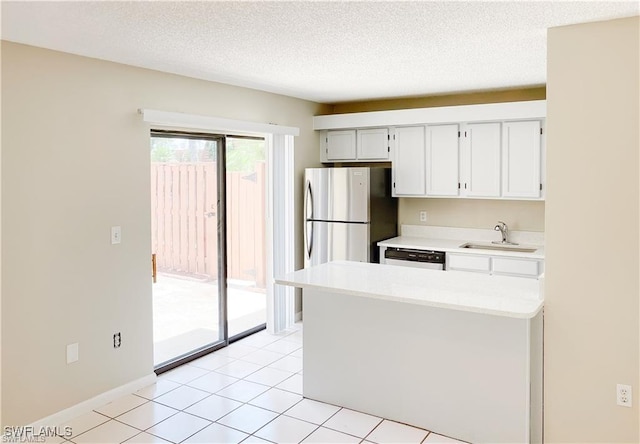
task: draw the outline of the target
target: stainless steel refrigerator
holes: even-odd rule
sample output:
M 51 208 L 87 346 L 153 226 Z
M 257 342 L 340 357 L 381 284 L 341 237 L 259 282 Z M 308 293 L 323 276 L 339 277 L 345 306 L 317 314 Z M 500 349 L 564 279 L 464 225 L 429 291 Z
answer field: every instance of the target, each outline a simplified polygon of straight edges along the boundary
M 397 235 L 397 199 L 391 196 L 391 172 L 390 168 L 374 167 L 355 167 L 351 168 L 310 168 L 305 170 L 304 226 L 305 256 L 305 267 L 316 265 L 334 260 L 348 260 L 364 262 L 379 262 L 377 242 Z

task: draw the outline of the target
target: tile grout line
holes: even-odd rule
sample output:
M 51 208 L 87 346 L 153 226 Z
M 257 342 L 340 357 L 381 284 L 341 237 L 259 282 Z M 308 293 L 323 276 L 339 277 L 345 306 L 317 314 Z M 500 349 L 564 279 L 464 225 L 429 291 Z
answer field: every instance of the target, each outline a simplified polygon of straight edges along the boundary
M 385 419 L 383 417 L 380 422 L 363 438 L 363 441 L 366 441 L 369 436 L 383 423 Z M 373 442 L 372 440 L 371 442 Z
M 88 429 L 82 432 L 77 435 L 73 434 L 72 438 L 76 438 L 76 437 L 88 432 L 89 431 L 94 429 L 106 423 L 110 420 L 113 418 L 111 418 L 98 412 L 96 412 L 93 410 L 92 409 L 89 413 L 93 412 L 105 417 L 108 418 L 107 421 L 106 421 Z M 61 436 L 63 439 L 65 438 Z
M 177 411 L 192 415 L 209 421 L 213 424 L 217 424 L 244 433 L 248 433 L 243 430 L 237 429 L 228 425 L 217 422 L 223 418 L 245 405 L 262 409 L 277 414 L 277 416 L 257 430 L 256 431 L 260 430 L 263 427 L 274 420 L 279 416 L 283 414 L 263 407 L 253 405 L 248 403 L 265 393 L 271 389 L 275 389 L 277 386 L 269 386 L 264 384 L 258 383 L 251 381 L 247 381 L 244 379 L 238 379 L 238 380 L 229 385 L 222 388 L 217 392 L 211 393 L 205 398 L 189 406 L 184 409 Z M 241 402 L 241 405 L 226 413 L 222 416 L 214 421 L 211 421 L 210 419 L 199 416 L 185 411 L 185 410 L 198 403 L 212 396 L 215 395 L 227 399 L 237 402 Z M 261 385 L 267 388 L 265 391 L 251 398 L 247 401 L 242 401 L 235 399 L 219 394 L 219 392 L 234 384 L 240 381 L 244 381 L 255 384 Z M 186 383 L 182 383 L 181 386 L 185 386 L 193 388 Z M 286 380 L 295 375 L 294 373 L 285 379 Z M 156 425 L 170 418 L 166 418 L 165 420 L 161 421 L 154 425 Z M 228 376 L 230 375 L 225 375 L 221 373 L 217 373 L 224 376 Z M 297 404 L 302 401 L 301 399 L 295 403 Z M 165 405 L 160 402 L 157 404 Z M 249 434 L 249 436 L 254 436 L 253 434 Z M 210 371 L 211 374 L 215 371 Z M 168 407 L 175 408 L 170 406 L 166 405 Z M 288 391 L 287 393 L 294 393 Z M 300 396 L 303 396 L 299 394 L 295 393 Z M 279 383 L 284 382 L 283 380 Z M 177 386 L 174 390 L 178 388 Z M 287 390 L 279 389 L 285 391 Z M 150 428 L 146 430 L 148 430 L 152 427 L 148 427 Z M 266 366 L 261 367 L 265 368 Z M 260 370 L 255 370 L 258 371 Z M 176 414 L 172 415 L 173 416 Z M 153 435 L 156 436 L 158 435 Z M 259 438 L 262 439 L 264 438 Z
M 266 408 L 263 409 L 278 414 L 274 418 L 263 425 L 252 433 L 250 433 L 248 437 L 243 440 L 244 442 L 251 437 L 256 437 L 260 439 L 265 439 L 255 434 L 274 421 L 278 418 L 284 416 L 294 419 L 301 420 L 297 418 L 293 418 L 289 416 L 284 414 L 286 412 L 293 408 L 296 404 L 297 405 L 305 399 L 303 396 L 301 399 L 291 406 L 282 412 L 275 412 Z M 270 386 L 267 391 L 272 389 L 276 389 L 278 384 L 280 384 L 298 374 L 294 372 L 287 372 L 292 374 L 283 380 L 274 385 Z M 313 433 L 320 428 L 320 426 L 306 421 L 302 421 L 316 427 L 299 442 L 303 441 L 305 439 Z M 247 405 L 252 406 L 258 408 L 262 408 L 264 407 L 255 406 L 248 403 L 267 392 L 264 392 L 247 401 L 242 405 Z M 290 355 L 288 354 L 284 354 L 283 357 L 271 363 L 262 366 L 261 370 L 278 361 Z M 297 395 L 302 396 L 301 394 L 296 393 L 288 391 L 284 389 L 278 389 L 285 391 L 289 393 L 293 393 Z M 278 341 L 274 341 L 274 342 L 267 344 L 260 348 L 260 350 L 269 345 Z M 241 379 L 245 381 L 247 377 L 251 375 L 248 375 Z M 276 369 L 275 370 L 285 371 L 286 370 Z M 299 348 L 291 352 L 292 353 L 298 350 Z M 256 370 L 257 371 L 250 374 L 255 373 L 260 370 Z M 246 381 L 248 382 L 254 382 L 252 381 Z M 279 340 L 283 340 L 283 338 Z
M 263 425 L 258 429 L 249 435 L 244 441 L 252 436 L 254 436 L 260 439 L 265 439 L 255 434 L 258 432 L 281 416 L 283 416 L 304 422 L 312 425 L 316 427 L 299 442 L 300 442 L 307 438 L 321 427 L 321 425 L 317 425 L 308 421 L 306 421 L 286 415 L 285 413 L 300 403 L 305 399 L 304 397 L 288 408 L 281 412 L 276 412 L 272 410 L 262 407 L 253 405 L 254 404 L 248 404 L 266 392 L 266 391 L 258 395 L 243 403 L 242 405 L 247 405 L 263 409 L 278 414 L 274 418 Z M 280 384 L 298 374 L 298 373 L 286 371 L 288 373 L 292 373 L 291 375 L 276 384 L 269 387 L 268 391 L 272 389 L 277 389 L 281 390 L 301 396 L 303 395 L 283 389 L 275 387 Z M 267 367 L 273 363 L 267 364 L 262 366 L 262 368 L 244 377 L 242 380 L 246 380 L 247 377 Z M 337 413 L 340 409 L 324 421 L 326 422 Z M 237 429 L 230 427 L 235 430 L 238 430 L 244 433 L 248 433 L 247 432 Z M 222 424 L 217 422 L 220 418 L 215 423 L 229 427 L 229 426 Z M 299 348 L 291 352 L 292 353 L 298 350 L 303 347 L 299 347 Z M 285 357 L 289 356 L 289 354 L 285 354 L 281 359 Z M 279 370 L 285 372 L 286 370 L 276 369 L 274 370 Z M 267 344 L 263 347 L 270 345 L 271 344 Z M 260 348 L 261 351 L 264 348 Z M 249 362 L 248 360 L 243 362 Z M 232 412 L 229 412 L 226 416 Z M 249 382 L 254 382 L 252 381 L 246 381 Z M 277 362 L 277 360 L 273 362 Z M 240 408 L 241 406 L 237 407 Z
M 315 426 L 317 427 L 310 433 L 316 432 L 314 431 L 321 426 L 316 426 L 317 425 L 306 421 L 304 421 L 297 418 L 293 418 L 289 416 L 282 414 L 278 414 L 278 415 L 268 422 L 266 423 L 257 430 L 251 434 L 250 435 L 250 436 L 254 436 L 260 439 L 265 439 L 255 434 L 274 421 L 278 418 L 282 416 L 286 416 L 288 418 L 296 419 L 310 424 Z M 306 439 L 309 435 L 308 435 L 302 440 Z M 303 400 L 300 400 L 296 405 L 297 404 Z M 298 441 L 299 444 L 302 441 Z
M 421 442 L 420 444 L 424 444 L 426 441 L 426 439 L 430 436 L 432 432 L 430 431 L 429 430 L 427 434 Z
M 278 417 L 282 415 L 282 413 L 262 407 L 253 405 L 249 403 L 263 394 L 272 389 L 278 388 L 275 386 L 269 386 L 265 384 L 258 383 L 251 381 L 247 381 L 244 379 L 239 379 L 230 384 L 213 393 L 209 392 L 208 396 L 188 406 L 183 409 L 175 409 L 175 407 L 168 405 L 158 401 L 152 400 L 152 401 L 164 406 L 177 410 L 179 411 L 170 416 L 175 416 L 178 412 L 182 412 L 186 414 L 192 415 L 212 422 L 212 424 L 215 423 L 244 433 L 248 432 L 238 429 L 236 429 L 225 424 L 219 423 L 218 421 L 244 405 L 248 405 L 254 407 L 263 409 L 269 411 L 278 415 L 274 420 Z M 186 411 L 185 410 L 200 402 L 213 396 L 214 395 L 237 402 L 242 404 L 228 412 L 219 418 L 214 421 L 211 420 Z M 218 393 L 219 392 L 240 381 L 245 381 L 251 383 L 260 385 L 267 388 L 265 391 L 251 398 L 247 401 L 241 401 Z M 186 383 L 177 383 L 181 385 L 171 390 L 172 391 L 184 386 L 198 390 L 203 391 L 194 387 L 188 386 L 189 382 L 193 382 L 195 379 Z M 170 418 L 168 417 L 145 430 L 148 430 L 154 426 Z M 209 371 L 209 373 L 216 373 L 223 376 L 229 376 L 224 374 L 213 371 Z M 299 396 L 303 396 L 302 395 L 282 389 L 277 390 L 282 390 Z M 295 373 L 288 376 L 285 380 L 290 378 L 295 375 Z M 295 403 L 297 404 L 302 401 L 302 399 Z M 206 376 L 205 374 L 200 377 Z M 263 366 L 264 369 L 267 366 Z M 250 433 L 249 436 L 253 436 Z M 277 383 L 285 382 L 283 381 Z
M 248 405 L 254 407 L 263 409 L 278 415 L 266 423 L 258 429 L 252 433 L 249 433 L 249 437 L 251 436 L 255 436 L 261 439 L 265 439 L 254 434 L 276 419 L 280 416 L 283 416 L 283 413 L 281 413 L 271 410 L 262 407 L 249 404 L 249 401 L 248 401 L 239 406 L 235 410 L 240 408 L 245 405 Z M 216 420 L 215 423 L 244 433 L 248 433 L 248 432 L 241 430 L 225 424 L 219 423 L 218 421 L 233 412 L 229 412 Z M 296 405 L 301 402 L 304 398 L 301 399 L 294 404 L 294 407 Z M 252 398 L 252 400 L 256 398 L 261 395 Z M 288 410 L 293 407 L 293 405 L 287 409 Z M 274 386 L 270 388 L 275 388 Z

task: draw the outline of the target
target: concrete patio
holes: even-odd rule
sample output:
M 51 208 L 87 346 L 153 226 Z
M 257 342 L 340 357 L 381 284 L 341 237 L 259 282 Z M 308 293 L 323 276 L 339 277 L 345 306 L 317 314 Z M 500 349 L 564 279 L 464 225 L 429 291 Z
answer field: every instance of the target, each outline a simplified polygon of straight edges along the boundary
M 208 281 L 158 272 L 157 282 L 153 286 L 154 346 L 154 366 L 199 348 L 222 340 L 218 324 L 218 281 Z M 264 289 L 255 288 L 253 282 L 233 280 L 228 281 L 228 325 L 230 337 L 263 323 L 266 319 L 266 294 Z

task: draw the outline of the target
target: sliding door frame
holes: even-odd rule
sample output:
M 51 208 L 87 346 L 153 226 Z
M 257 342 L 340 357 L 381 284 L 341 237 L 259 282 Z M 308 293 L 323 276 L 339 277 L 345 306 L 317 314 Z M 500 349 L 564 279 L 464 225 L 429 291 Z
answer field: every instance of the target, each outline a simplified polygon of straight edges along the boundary
M 273 158 L 272 153 L 273 149 L 270 137 L 265 136 L 207 133 L 188 131 L 151 129 L 151 137 L 159 137 L 216 141 L 216 165 L 217 201 L 216 212 L 218 248 L 218 327 L 223 337 L 217 341 L 189 352 L 177 358 L 158 365 L 155 369 L 156 374 L 160 374 L 217 350 L 252 334 L 267 328 L 267 322 L 258 325 L 233 336 L 229 338 L 229 324 L 227 309 L 229 305 L 227 282 L 228 275 L 227 258 L 227 138 L 261 140 L 265 143 L 265 160 L 267 161 L 268 171 L 273 171 Z M 265 191 L 268 199 L 273 199 L 272 174 L 267 176 Z M 267 250 L 272 251 L 274 241 L 270 241 Z M 269 298 L 270 291 L 268 287 L 265 297 Z M 265 230 L 269 231 L 269 227 L 265 225 Z M 283 316 L 275 316 L 277 320 Z M 266 317 L 269 318 L 269 309 Z M 270 210 L 273 205 L 268 205 Z M 272 235 L 267 237 L 272 240 Z M 282 325 L 282 321 L 276 322 Z
M 293 189 L 295 185 L 294 138 L 300 135 L 300 128 L 259 122 L 232 119 L 221 117 L 141 108 L 136 110 L 150 130 L 170 130 L 191 133 L 197 133 L 209 136 L 216 134 L 232 134 L 254 136 L 264 138 L 268 145 L 270 165 L 268 169 L 267 218 L 267 328 L 269 332 L 276 333 L 293 325 L 296 319 L 294 304 L 294 288 L 275 284 L 274 277 L 294 270 L 295 260 L 294 235 L 294 225 L 295 212 L 293 196 Z M 195 354 L 194 358 L 208 354 L 208 350 Z M 284 169 L 285 175 L 274 173 Z M 277 254 L 274 245 L 279 245 Z M 183 362 L 176 362 L 174 367 Z
M 188 352 L 173 359 L 159 364 L 155 369 L 156 374 L 160 374 L 226 346 L 249 335 L 266 328 L 266 322 L 230 337 L 227 310 L 229 305 L 228 301 L 227 280 L 228 282 L 227 231 L 227 171 L 226 158 L 227 138 L 261 140 L 265 142 L 265 156 L 269 163 L 269 145 L 266 137 L 192 132 L 185 131 L 152 129 L 150 136 L 155 137 L 216 141 L 216 175 L 217 191 L 216 195 L 217 247 L 217 261 L 218 283 L 217 287 L 218 305 L 218 323 L 219 339 L 212 343 Z M 265 194 L 269 189 L 265 187 Z
M 151 129 L 150 137 L 173 139 L 172 138 L 212 141 L 216 142 L 216 183 L 217 187 L 216 198 L 217 205 L 216 210 L 217 230 L 217 259 L 218 283 L 217 287 L 218 307 L 218 340 L 185 353 L 167 361 L 159 363 L 154 369 L 155 373 L 159 375 L 183 364 L 189 362 L 228 345 L 226 312 L 227 302 L 226 284 L 227 280 L 226 249 L 226 168 L 225 163 L 226 155 L 226 135 L 186 131 Z

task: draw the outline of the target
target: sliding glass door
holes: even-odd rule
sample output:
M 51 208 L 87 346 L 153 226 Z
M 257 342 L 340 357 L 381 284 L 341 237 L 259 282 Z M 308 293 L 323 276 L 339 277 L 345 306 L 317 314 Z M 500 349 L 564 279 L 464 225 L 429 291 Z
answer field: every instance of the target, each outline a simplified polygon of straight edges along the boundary
M 242 334 L 248 330 L 264 327 L 265 318 L 264 269 L 264 230 L 264 141 L 260 139 L 231 138 L 224 136 L 153 131 L 151 141 L 152 262 L 154 267 L 153 302 L 154 330 L 154 363 L 157 369 L 166 367 L 227 344 L 231 336 Z

